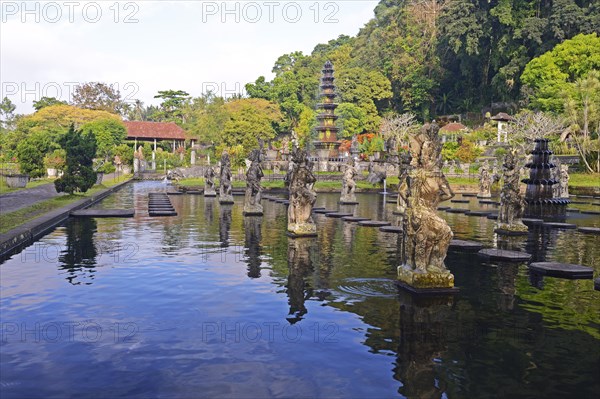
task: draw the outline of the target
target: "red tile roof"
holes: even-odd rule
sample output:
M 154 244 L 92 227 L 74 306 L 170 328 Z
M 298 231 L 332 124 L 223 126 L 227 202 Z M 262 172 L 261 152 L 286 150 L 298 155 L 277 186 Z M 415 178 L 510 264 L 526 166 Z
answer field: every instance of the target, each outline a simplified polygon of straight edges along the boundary
M 127 131 L 127 138 L 148 139 L 171 140 L 185 140 L 185 131 L 173 122 L 157 122 L 135 121 L 124 121 Z
M 468 128 L 464 125 L 460 123 L 452 122 L 454 123 L 449 123 L 444 126 L 440 129 L 440 131 L 445 132 L 456 132 L 467 129 Z

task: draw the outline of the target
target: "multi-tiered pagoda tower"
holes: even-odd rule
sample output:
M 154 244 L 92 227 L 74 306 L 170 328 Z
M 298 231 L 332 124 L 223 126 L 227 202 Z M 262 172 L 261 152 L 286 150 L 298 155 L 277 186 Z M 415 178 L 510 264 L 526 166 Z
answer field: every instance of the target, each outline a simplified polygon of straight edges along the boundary
M 334 71 L 332 63 L 327 60 L 322 70 L 322 75 L 320 89 L 320 97 L 322 102 L 317 105 L 319 126 L 316 129 L 318 133 L 318 140 L 314 143 L 320 157 L 324 155 L 327 156 L 335 156 L 335 154 L 323 154 L 326 152 L 335 152 L 338 144 L 337 135 L 338 129 L 335 122 L 338 117 L 334 114 L 335 110 L 338 105 L 334 102 L 335 98 Z

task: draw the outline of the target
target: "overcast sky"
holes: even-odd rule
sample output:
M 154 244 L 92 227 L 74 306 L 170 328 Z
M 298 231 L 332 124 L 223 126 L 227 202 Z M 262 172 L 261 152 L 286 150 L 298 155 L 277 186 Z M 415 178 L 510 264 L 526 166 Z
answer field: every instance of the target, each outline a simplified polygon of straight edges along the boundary
M 308 55 L 317 43 L 324 43 L 342 34 L 355 35 L 373 15 L 377 0 L 318 1 L 314 0 L 278 1 L 103 1 L 1 1 L 0 50 L 0 78 L 2 85 L 0 97 L 8 96 L 17 107 L 17 113 L 33 113 L 32 102 L 45 95 L 68 101 L 76 83 L 98 81 L 118 85 L 121 95 L 128 100 L 139 98 L 147 105 L 159 103 L 153 97 L 158 90 L 177 89 L 186 90 L 194 97 L 210 89 L 224 97 L 243 90 L 244 85 L 262 75 L 270 79 L 272 66 L 280 55 L 299 50 Z

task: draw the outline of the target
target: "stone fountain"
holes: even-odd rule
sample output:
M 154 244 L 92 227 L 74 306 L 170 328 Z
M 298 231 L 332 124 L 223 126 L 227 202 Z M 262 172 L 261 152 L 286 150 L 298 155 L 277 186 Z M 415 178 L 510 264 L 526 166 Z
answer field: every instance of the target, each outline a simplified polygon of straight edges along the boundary
M 439 126 L 435 124 L 425 124 L 419 132 L 410 134 L 411 169 L 408 175 L 407 182 L 399 192 L 406 204 L 401 250 L 403 262 L 398 268 L 398 279 L 402 287 L 415 292 L 455 292 L 453 274 L 445 267 L 444 262 L 453 233 L 444 219 L 437 215 L 437 207 L 440 201 L 448 200 L 454 196 L 449 184 L 442 171 L 441 144 L 438 134 Z
M 560 183 L 553 176 L 553 171 L 556 166 L 554 163 L 550 162 L 550 158 L 553 153 L 548 147 L 549 139 L 540 138 L 534 140 L 535 144 L 535 148 L 531 153 L 532 156 L 531 161 L 524 166 L 530 170 L 529 177 L 521 181 L 527 184 L 525 196 L 525 200 L 527 204 L 527 214 L 534 216 L 555 216 L 564 214 L 566 205 L 571 201 L 565 198 L 554 198 L 554 186 Z

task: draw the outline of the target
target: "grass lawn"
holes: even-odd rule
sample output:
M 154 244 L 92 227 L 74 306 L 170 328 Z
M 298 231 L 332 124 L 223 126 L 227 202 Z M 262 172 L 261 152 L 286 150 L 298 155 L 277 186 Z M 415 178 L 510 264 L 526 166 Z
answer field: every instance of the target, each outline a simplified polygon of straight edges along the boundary
M 42 178 L 44 179 L 39 179 L 31 180 L 27 183 L 26 187 L 22 188 L 9 188 L 6 184 L 6 182 L 2 179 L 0 179 L 0 194 L 3 194 L 17 191 L 25 189 L 33 188 L 44 184 L 52 183 L 55 179 L 46 178 Z
M 600 173 L 593 174 L 589 173 L 574 173 L 570 174 L 569 181 L 569 187 L 600 187 Z
M 107 180 L 100 185 L 96 185 L 85 193 L 81 193 L 70 195 L 65 195 L 42 201 L 27 207 L 8 213 L 0 215 L 0 234 L 4 233 L 44 214 L 79 200 L 90 197 L 103 190 L 122 182 L 132 176 L 130 175 L 121 176 L 117 179 Z

